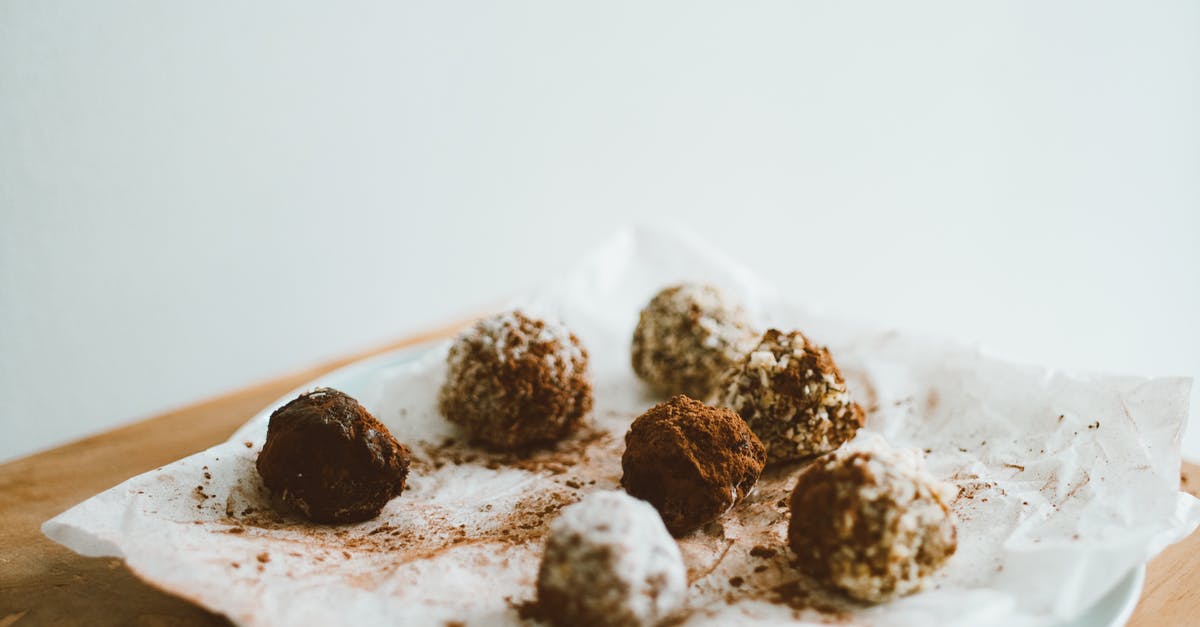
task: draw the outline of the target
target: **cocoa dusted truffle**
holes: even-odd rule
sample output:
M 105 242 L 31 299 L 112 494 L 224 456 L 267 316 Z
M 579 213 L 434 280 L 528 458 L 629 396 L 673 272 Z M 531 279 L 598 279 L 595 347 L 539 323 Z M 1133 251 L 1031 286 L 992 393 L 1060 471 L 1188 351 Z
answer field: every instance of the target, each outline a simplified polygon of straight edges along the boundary
M 755 348 L 747 354 L 736 368 L 727 373 L 721 403 L 738 412 L 767 448 L 768 462 L 772 464 L 788 462 L 831 451 L 854 436 L 865 420 L 860 405 L 851 401 L 845 382 L 828 349 L 814 345 L 800 332 L 783 333 L 775 329 L 769 329 Z
M 572 432 L 591 408 L 593 400 L 588 373 L 588 355 L 577 337 L 561 324 L 531 317 L 519 311 L 509 311 L 480 321 L 457 337 L 448 354 L 446 379 L 439 392 L 439 409 L 445 417 L 462 428 L 472 440 L 494 449 L 511 450 L 557 441 Z
M 387 428 L 352 397 L 331 388 L 321 388 L 301 395 L 273 412 L 270 419 L 266 441 L 255 464 L 266 486 L 273 495 L 314 521 L 322 523 L 347 523 L 363 521 L 376 517 L 389 500 L 400 494 L 404 488 L 410 462 L 409 450 L 391 436 Z
M 956 547 L 955 519 L 948 506 L 957 491 L 926 473 L 918 450 L 891 450 L 879 443 L 860 446 L 848 446 L 818 458 L 799 477 L 790 500 L 789 545 L 798 557 L 798 568 L 826 586 L 861 601 L 880 602 L 914 592 L 955 553 Z
M 685 394 L 695 399 L 708 400 L 716 388 L 722 374 L 737 362 L 753 344 L 755 337 L 743 309 L 727 301 L 723 294 L 714 286 L 699 284 L 682 284 L 666 288 L 657 293 L 641 312 L 632 342 L 632 366 L 637 375 L 652 386 L 668 394 Z
M 653 627 L 682 605 L 687 591 L 687 575 L 680 551 L 653 506 L 618 491 L 604 491 L 590 494 L 577 503 L 566 507 L 551 525 L 538 576 L 536 614 L 556 625 L 586 625 L 598 627 Z
M 764 446 L 740 418 L 728 409 L 711 407 L 679 394 L 668 401 L 652 408 L 635 420 L 625 438 L 626 449 L 622 457 L 623 474 L 620 485 L 631 495 L 648 501 L 657 509 L 671 534 L 680 536 L 718 517 L 743 499 L 757 482 L 765 462 Z

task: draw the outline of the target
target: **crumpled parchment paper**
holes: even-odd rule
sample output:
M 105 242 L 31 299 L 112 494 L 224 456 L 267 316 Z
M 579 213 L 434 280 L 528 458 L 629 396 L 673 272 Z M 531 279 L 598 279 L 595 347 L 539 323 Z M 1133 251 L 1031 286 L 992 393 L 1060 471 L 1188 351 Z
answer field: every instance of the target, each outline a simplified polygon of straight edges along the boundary
M 686 279 L 715 283 L 746 305 L 762 327 L 798 328 L 832 350 L 857 400 L 869 411 L 864 437 L 881 436 L 895 446 L 923 449 L 932 473 L 958 486 L 959 550 L 921 594 L 872 607 L 847 603 L 813 588 L 787 563 L 785 498 L 798 466 L 767 472 L 750 498 L 719 521 L 680 540 L 691 581 L 685 623 L 957 625 L 1053 625 L 1080 615 L 1133 569 L 1194 529 L 1200 517 L 1200 503 L 1179 491 L 1179 441 L 1187 414 L 1190 379 L 1079 375 L 1001 361 L 959 344 L 813 315 L 799 305 L 802 293 L 784 298 L 749 272 L 686 235 L 633 228 L 620 233 L 586 256 L 575 268 L 516 303 L 534 314 L 558 317 L 576 331 L 590 352 L 596 403 L 588 429 L 556 448 L 523 460 L 474 450 L 435 411 L 447 343 L 380 356 L 322 378 L 311 386 L 333 385 L 357 397 L 415 452 L 409 488 L 374 521 L 338 527 L 318 526 L 273 509 L 253 466 L 273 407 L 264 409 L 227 442 L 115 486 L 45 523 L 44 533 L 82 554 L 121 557 L 144 580 L 247 625 L 519 623 L 521 604 L 531 600 L 544 531 L 558 509 L 590 490 L 616 487 L 623 434 L 633 418 L 660 399 L 638 382 L 629 368 L 629 340 L 640 309 L 660 287 Z

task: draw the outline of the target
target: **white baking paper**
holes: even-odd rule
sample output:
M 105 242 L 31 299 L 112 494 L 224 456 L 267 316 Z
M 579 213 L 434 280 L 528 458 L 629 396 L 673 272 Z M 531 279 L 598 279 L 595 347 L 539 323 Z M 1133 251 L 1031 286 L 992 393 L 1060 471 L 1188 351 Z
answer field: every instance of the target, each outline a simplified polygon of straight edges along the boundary
M 804 294 L 782 295 L 735 263 L 690 237 L 630 228 L 585 257 L 578 266 L 517 303 L 535 314 L 558 317 L 576 331 L 590 352 L 596 403 L 587 434 L 528 461 L 484 454 L 445 440 L 459 434 L 436 413 L 436 400 L 447 343 L 378 357 L 313 383 L 338 385 L 361 400 L 416 456 L 408 489 L 374 521 L 337 527 L 317 526 L 273 510 L 254 468 L 272 406 L 253 418 L 228 442 L 125 482 L 72 508 L 43 525 L 46 535 L 83 554 L 124 557 L 130 569 L 148 582 L 246 625 L 517 624 L 519 605 L 532 599 L 543 531 L 558 508 L 590 490 L 616 487 L 623 434 L 634 417 L 659 400 L 632 376 L 628 342 L 641 307 L 660 287 L 686 279 L 714 283 L 745 304 L 762 327 L 796 328 L 831 348 L 859 402 L 869 410 L 865 437 L 881 436 L 895 446 L 920 448 L 933 474 L 958 485 L 959 550 L 924 593 L 872 607 L 846 603 L 810 589 L 787 562 L 785 497 L 797 467 L 765 473 L 754 494 L 720 521 L 679 541 L 692 579 L 684 624 L 1053 625 L 1077 617 L 1135 568 L 1194 529 L 1200 517 L 1198 501 L 1179 491 L 1179 442 L 1187 413 L 1190 379 L 1076 375 L 994 359 L 961 344 L 812 315 L 802 307 Z

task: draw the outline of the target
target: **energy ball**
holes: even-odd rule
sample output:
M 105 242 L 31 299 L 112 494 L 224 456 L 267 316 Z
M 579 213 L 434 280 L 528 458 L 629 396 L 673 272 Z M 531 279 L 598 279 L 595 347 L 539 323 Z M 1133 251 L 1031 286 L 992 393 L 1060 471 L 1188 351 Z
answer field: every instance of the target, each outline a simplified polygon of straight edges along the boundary
M 397 441 L 381 423 L 353 398 L 335 389 L 321 388 L 299 396 L 273 412 L 270 418 L 266 441 L 257 459 L 256 467 L 270 493 L 316 523 L 348 523 L 364 521 L 376 517 L 389 500 L 399 495 L 404 488 L 411 458 L 408 449 Z
M 679 549 L 654 508 L 644 502 L 617 491 L 591 493 L 579 502 L 565 508 L 551 526 L 537 581 L 537 613 L 557 625 L 588 625 L 600 627 L 654 626 L 683 604 L 687 587 L 687 574 Z
M 668 394 L 684 394 L 697 399 L 708 400 L 715 390 L 722 374 L 738 362 L 753 344 L 755 337 L 743 309 L 728 302 L 722 293 L 714 286 L 698 284 L 682 284 L 659 291 L 642 311 L 632 341 L 632 367 L 639 377 L 654 387 Z
M 789 545 L 798 557 L 798 567 L 819 582 L 852 598 L 873 603 L 916 592 L 956 551 L 956 530 L 954 518 L 948 506 L 957 491 L 926 473 L 918 450 L 897 451 L 876 445 L 847 447 L 817 458 L 799 477 L 790 501 Z
M 593 403 L 591 386 L 588 375 L 588 355 L 577 337 L 561 324 L 534 318 L 514 310 L 481 320 L 456 338 L 447 357 L 447 376 L 439 394 L 439 409 L 445 417 L 462 428 L 473 441 L 498 450 L 512 450 L 559 441 L 576 428 Z
M 666 402 L 653 407 L 635 420 L 625 437 L 626 449 L 623 455 L 621 486 L 631 495 L 647 501 L 657 509 L 669 531 L 676 536 L 681 536 L 727 512 L 750 492 L 762 472 L 766 457 L 763 445 L 741 418 L 728 409 L 712 407 L 678 394 Z
M 721 401 L 742 417 L 767 448 L 767 459 L 770 464 L 784 463 L 831 451 L 853 437 L 864 421 L 864 412 L 857 403 L 852 402 L 842 375 L 827 349 L 815 346 L 800 332 L 783 333 L 771 328 L 735 369 L 727 373 Z

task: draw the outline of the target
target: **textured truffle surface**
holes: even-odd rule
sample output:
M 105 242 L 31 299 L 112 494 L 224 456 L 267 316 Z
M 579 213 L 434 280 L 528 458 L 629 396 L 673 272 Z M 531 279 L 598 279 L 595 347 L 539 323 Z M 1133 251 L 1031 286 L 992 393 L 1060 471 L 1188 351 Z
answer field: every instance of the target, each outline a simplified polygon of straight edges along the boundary
M 572 432 L 592 406 L 592 392 L 587 370 L 588 356 L 577 337 L 561 324 L 531 317 L 519 311 L 510 311 L 480 321 L 458 336 L 449 351 L 447 376 L 439 394 L 439 409 L 445 417 L 462 428 L 473 441 L 498 450 L 510 450 L 557 441 Z
M 798 557 L 798 568 L 829 587 L 861 601 L 880 602 L 918 590 L 956 551 L 956 527 L 949 505 L 957 490 L 926 474 L 919 451 L 888 449 L 878 444 L 871 446 L 848 446 L 816 459 L 799 477 L 790 500 L 789 544 Z
M 735 369 L 727 372 L 721 402 L 736 411 L 747 423 L 767 448 L 768 464 L 784 463 L 831 451 L 854 436 L 865 420 L 860 405 L 851 401 L 844 379 L 827 349 L 813 345 L 801 332 L 784 333 L 771 328 Z
M 737 504 L 750 492 L 760 476 L 765 460 L 765 448 L 741 419 L 729 409 L 712 407 L 678 394 L 668 401 L 653 407 L 634 421 L 625 437 L 626 449 L 622 457 L 622 486 L 629 494 L 647 501 L 657 509 L 672 535 L 680 536 L 716 518 Z
M 387 429 L 353 398 L 335 389 L 320 388 L 301 395 L 273 412 L 270 419 L 266 441 L 256 461 L 257 469 L 270 493 L 315 522 L 328 523 L 346 523 L 367 520 L 376 517 L 388 501 L 403 491 L 410 462 L 409 450 L 391 436 Z
M 683 284 L 662 289 L 642 310 L 632 341 L 632 367 L 639 377 L 661 391 L 670 394 L 684 394 L 700 400 L 709 400 L 716 389 L 722 374 L 736 363 L 753 344 L 755 337 L 743 310 L 729 302 L 716 287 L 699 284 Z
M 686 569 L 678 547 L 652 506 L 616 490 L 591 493 L 579 502 L 564 508 L 551 526 L 537 581 L 539 615 L 557 625 L 589 625 L 601 627 L 654 626 L 683 604 L 687 587 Z

